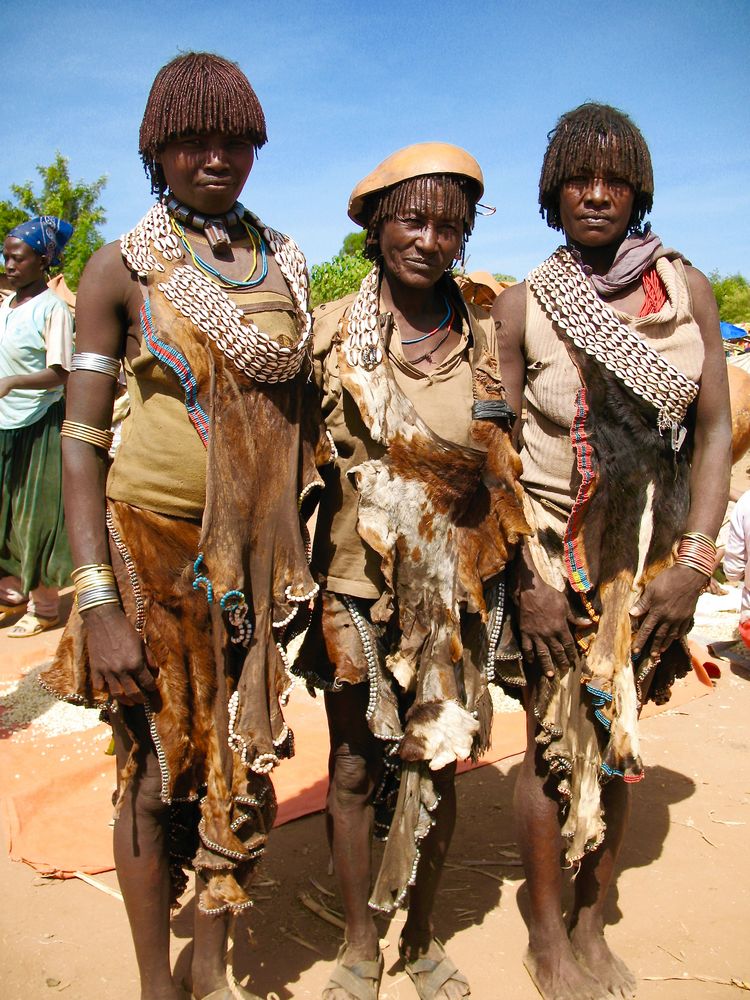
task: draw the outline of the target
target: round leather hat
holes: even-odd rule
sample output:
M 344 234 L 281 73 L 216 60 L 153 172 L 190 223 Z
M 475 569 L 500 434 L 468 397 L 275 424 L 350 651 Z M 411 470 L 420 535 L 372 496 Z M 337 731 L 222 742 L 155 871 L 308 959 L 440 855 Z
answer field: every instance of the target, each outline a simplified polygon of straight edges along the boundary
M 393 153 L 378 165 L 375 169 L 356 185 L 349 199 L 348 216 L 360 226 L 364 225 L 362 212 L 366 198 L 373 193 L 383 190 L 410 178 L 432 174 L 454 174 L 471 178 L 478 186 L 477 198 L 481 197 L 484 187 L 482 171 L 477 161 L 463 148 L 448 143 L 426 142 L 411 145 Z

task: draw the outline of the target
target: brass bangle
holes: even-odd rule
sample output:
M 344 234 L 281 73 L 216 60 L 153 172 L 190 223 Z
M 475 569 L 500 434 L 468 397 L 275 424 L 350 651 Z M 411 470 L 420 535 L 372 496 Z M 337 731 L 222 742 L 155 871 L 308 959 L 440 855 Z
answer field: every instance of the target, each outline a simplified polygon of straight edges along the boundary
M 709 570 L 706 566 L 694 560 L 687 556 L 679 556 L 677 559 L 675 564 L 685 566 L 694 570 L 710 578 L 712 575 L 713 569 Z
M 74 583 L 84 575 L 88 575 L 92 573 L 100 573 L 104 575 L 111 574 L 114 578 L 114 572 L 111 564 L 86 564 L 72 569 L 71 576 Z
M 104 430 L 85 424 L 64 419 L 60 433 L 61 437 L 67 437 L 83 441 L 92 445 L 103 449 L 108 452 L 111 447 L 114 436 L 112 430 Z
M 110 565 L 105 564 L 101 565 L 80 567 L 73 571 L 71 575 L 77 595 L 92 587 L 98 587 L 107 586 L 115 589 L 115 578 L 113 569 Z
M 704 533 L 695 531 L 697 532 L 686 532 L 681 536 L 683 540 L 693 540 L 697 542 L 706 544 L 715 552 L 718 550 L 714 539 Z

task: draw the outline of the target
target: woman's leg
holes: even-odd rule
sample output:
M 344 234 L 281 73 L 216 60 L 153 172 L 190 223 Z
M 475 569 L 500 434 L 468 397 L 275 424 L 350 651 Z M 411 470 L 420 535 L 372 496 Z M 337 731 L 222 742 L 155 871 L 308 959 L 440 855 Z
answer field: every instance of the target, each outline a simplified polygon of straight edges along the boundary
M 446 955 L 440 945 L 435 941 L 432 919 L 434 904 L 448 850 L 453 836 L 456 817 L 455 764 L 431 773 L 439 801 L 434 813 L 434 825 L 421 845 L 415 885 L 410 891 L 408 914 L 401 937 L 400 952 L 407 963 L 411 964 L 421 959 L 426 960 L 425 971 L 414 975 L 428 979 L 443 961 L 445 981 L 436 995 L 441 1000 L 459 1000 L 470 993 L 468 982 Z
M 534 709 L 536 691 L 532 687 L 527 708 L 527 748 L 515 789 L 514 810 L 518 841 L 523 861 L 529 900 L 529 946 L 525 958 L 525 964 L 541 995 L 549 1000 L 596 1000 L 607 997 L 607 992 L 577 961 L 572 949 L 562 912 L 562 879 L 561 864 L 562 842 L 559 815 L 559 803 L 542 760 L 540 749 L 535 740 L 537 725 Z
M 138 740 L 137 768 L 125 791 L 114 829 L 114 853 L 118 879 L 124 899 L 141 979 L 141 1000 L 182 1000 L 184 993 L 173 985 L 170 964 L 170 914 L 171 886 L 169 868 L 168 835 L 169 807 L 160 800 L 161 778 L 158 760 L 149 732 L 143 708 L 122 708 L 112 716 L 118 771 L 122 773 L 132 745 L 122 715 L 126 714 L 128 726 Z
M 340 888 L 346 923 L 346 950 L 342 958 L 344 965 L 352 966 L 360 962 L 374 960 L 378 954 L 378 934 L 368 902 L 371 886 L 371 855 L 373 824 L 373 794 L 382 773 L 382 751 L 367 725 L 366 714 L 369 687 L 365 684 L 345 685 L 340 692 L 326 693 L 325 699 L 331 744 L 329 768 L 330 780 L 327 806 L 329 822 L 329 834 L 334 867 Z M 338 987 L 325 990 L 326 1000 L 348 1000 L 348 993 Z

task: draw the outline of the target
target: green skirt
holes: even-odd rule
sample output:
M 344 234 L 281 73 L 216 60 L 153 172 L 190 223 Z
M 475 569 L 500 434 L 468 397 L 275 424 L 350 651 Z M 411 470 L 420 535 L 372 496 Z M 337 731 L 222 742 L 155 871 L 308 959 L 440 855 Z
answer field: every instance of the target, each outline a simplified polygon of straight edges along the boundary
M 39 586 L 60 587 L 69 582 L 72 563 L 64 520 L 62 494 L 62 464 L 60 431 L 65 409 L 64 399 L 52 405 L 40 420 L 26 427 L 0 431 L 0 575 L 11 575 L 20 578 L 24 594 Z

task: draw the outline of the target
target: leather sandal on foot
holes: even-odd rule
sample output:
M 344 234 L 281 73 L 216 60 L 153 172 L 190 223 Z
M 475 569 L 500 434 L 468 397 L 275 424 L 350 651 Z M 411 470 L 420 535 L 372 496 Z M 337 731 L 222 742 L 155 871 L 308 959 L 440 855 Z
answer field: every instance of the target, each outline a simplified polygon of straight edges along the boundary
M 8 638 L 24 638 L 34 636 L 59 625 L 59 617 L 47 618 L 43 618 L 35 614 L 28 612 L 8 631 Z
M 340 989 L 345 990 L 353 1000 L 377 1000 L 384 967 L 384 959 L 381 952 L 376 960 L 358 962 L 352 966 L 342 965 L 342 959 L 347 947 L 346 941 L 339 950 L 337 957 L 337 965 L 323 990 Z
M 470 989 L 468 981 L 455 964 L 447 955 L 442 944 L 438 939 L 433 939 L 443 956 L 439 960 L 423 957 L 410 961 L 405 957 L 402 940 L 399 944 L 399 952 L 404 964 L 405 971 L 413 983 L 420 1000 L 435 1000 L 443 986 L 451 980 L 468 988 L 466 996 L 470 995 Z
M 17 604 L 0 603 L 0 624 L 10 619 L 23 612 L 27 605 L 25 601 L 21 603 Z
M 245 989 L 236 981 L 231 989 L 228 985 L 221 987 L 199 1000 L 261 1000 L 263 999 Z M 193 1000 L 198 999 L 193 996 Z

